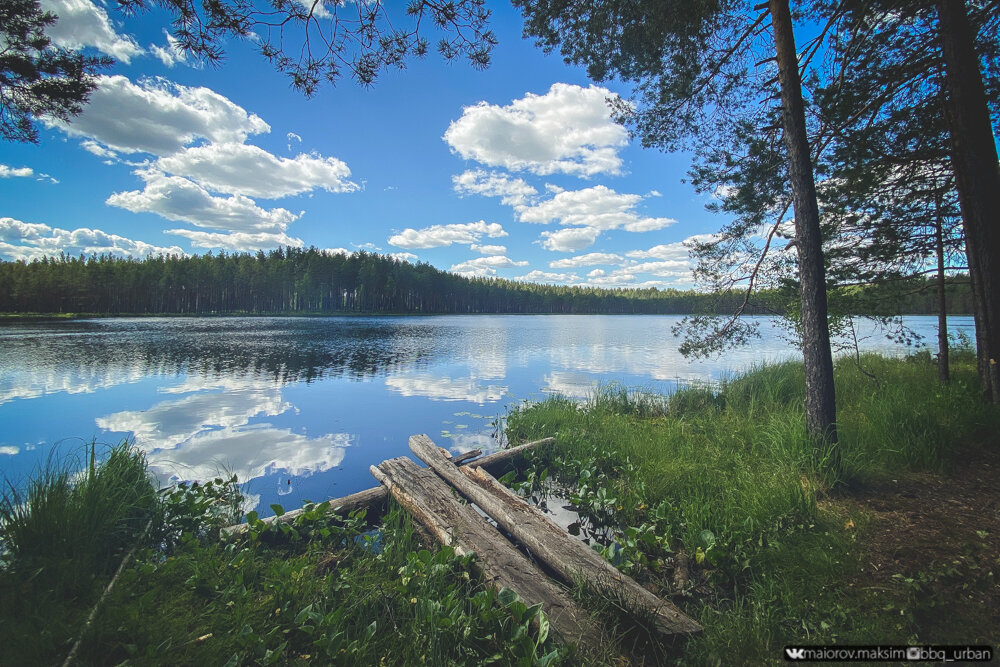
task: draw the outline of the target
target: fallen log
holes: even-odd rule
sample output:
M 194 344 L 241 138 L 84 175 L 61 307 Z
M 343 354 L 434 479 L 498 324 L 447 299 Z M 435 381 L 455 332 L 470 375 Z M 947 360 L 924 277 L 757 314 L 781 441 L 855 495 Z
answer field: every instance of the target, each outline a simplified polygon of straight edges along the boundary
M 359 509 L 366 508 L 368 512 L 366 518 L 370 523 L 376 520 L 384 514 L 388 492 L 384 486 L 380 485 L 350 495 L 330 500 L 330 508 L 342 516 Z M 457 456 L 454 460 L 461 462 L 465 465 L 476 465 L 485 468 L 493 474 L 504 471 L 520 457 L 538 447 L 555 443 L 555 438 L 549 437 L 492 453 L 471 462 L 467 460 L 473 452 Z M 276 522 L 290 523 L 307 510 L 303 508 L 287 512 L 280 517 L 272 516 L 261 520 L 268 524 Z M 222 528 L 220 535 L 224 538 L 242 535 L 250 528 L 246 522 Z M 480 453 L 482 450 L 473 450 Z
M 475 460 L 463 462 L 463 466 L 477 466 L 485 469 L 494 475 L 502 474 L 513 467 L 516 461 L 528 453 L 539 447 L 555 444 L 555 437 L 547 437 L 539 440 L 530 442 L 514 447 L 497 451 Z
M 525 605 L 540 604 L 550 623 L 564 641 L 587 647 L 599 647 L 600 631 L 588 614 L 560 587 L 552 581 L 470 506 L 459 503 L 448 486 L 430 470 L 422 468 L 406 457 L 387 460 L 371 468 L 371 472 L 381 484 L 385 485 L 396 500 L 442 544 L 452 546 L 460 556 L 473 552 L 477 555 L 476 565 L 487 584 L 497 589 L 506 588 L 516 592 Z
M 453 457 L 449 452 L 447 455 L 454 465 L 459 465 L 481 456 L 482 456 L 482 449 L 475 449 Z
M 384 513 L 384 509 L 387 493 L 384 487 L 380 486 L 367 489 L 344 497 L 329 500 L 331 510 L 341 516 L 345 516 L 359 509 L 368 509 L 367 519 L 371 520 L 375 516 L 380 516 Z M 285 523 L 290 523 L 306 511 L 305 507 L 287 512 L 280 516 L 272 516 L 261 520 L 267 524 L 278 522 Z M 249 529 L 249 523 L 241 523 L 226 527 L 221 530 L 221 536 L 224 538 L 242 535 Z
M 570 535 L 541 512 L 498 482 L 487 471 L 474 466 L 456 467 L 426 435 L 413 435 L 409 440 L 411 450 L 433 470 L 464 496 L 477 505 L 537 558 L 568 583 L 586 581 L 600 589 L 612 589 L 617 597 L 632 607 L 652 611 L 658 631 L 665 635 L 700 633 L 701 626 L 669 602 L 654 595 L 617 569 L 584 543 Z

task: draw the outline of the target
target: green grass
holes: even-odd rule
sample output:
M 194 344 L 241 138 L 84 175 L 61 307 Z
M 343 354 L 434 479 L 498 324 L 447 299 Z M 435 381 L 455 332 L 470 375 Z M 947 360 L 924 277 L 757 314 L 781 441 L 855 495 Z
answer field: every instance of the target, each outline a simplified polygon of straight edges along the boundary
M 475 574 L 474 556 L 457 556 L 451 548 L 428 549 L 416 539 L 408 516 L 394 508 L 377 531 L 370 531 L 363 516 L 335 517 L 326 503 L 314 506 L 290 524 L 267 525 L 250 513 L 251 528 L 241 541 L 219 541 L 219 527 L 230 524 L 241 499 L 236 477 L 154 491 L 141 453 L 124 444 L 113 449 L 102 463 L 90 455 L 86 472 L 74 481 L 68 473 L 50 468 L 4 500 L 2 540 L 7 553 L 0 572 L 0 665 L 60 664 L 84 629 L 84 620 L 129 547 L 138 547 L 133 563 L 126 568 L 85 634 L 76 664 L 201 665 L 283 664 L 312 661 L 321 664 L 556 664 L 566 660 L 569 649 L 557 645 L 539 608 L 526 606 L 508 590 L 493 591 Z
M 84 659 L 147 665 L 200 664 L 280 664 L 313 661 L 319 664 L 484 664 L 492 660 L 505 664 L 533 663 L 537 655 L 559 656 L 555 644 L 530 632 L 530 617 L 537 614 L 509 596 L 487 590 L 471 571 L 469 557 L 457 557 L 450 548 L 427 550 L 415 539 L 408 517 L 394 509 L 378 535 L 364 534 L 361 519 L 348 520 L 336 528 L 323 521 L 301 524 L 285 535 L 275 530 L 244 543 L 191 543 L 163 562 L 147 558 L 123 580 L 88 645 Z
M 56 642 L 58 646 L 66 642 L 128 550 L 139 541 L 150 538 L 145 533 L 146 526 L 159 521 L 161 506 L 141 453 L 126 443 L 109 449 L 99 463 L 97 446 L 91 443 L 81 454 L 82 461 L 72 457 L 59 463 L 52 462 L 32 478 L 22 490 L 10 484 L 0 499 L 0 612 L 0 641 L 11 664 L 42 664 Z M 83 467 L 80 473 L 70 472 Z
M 85 454 L 86 460 L 81 473 L 70 473 L 80 465 L 56 466 L 52 463 L 29 481 L 25 490 L 19 490 L 10 484 L 0 499 L 0 541 L 5 569 L 45 580 L 55 589 L 63 588 L 73 593 L 96 574 L 107 574 L 117 566 L 124 551 L 134 543 L 147 524 L 157 518 L 159 502 L 142 454 L 126 444 L 111 448 L 98 465 L 96 445 L 90 444 Z
M 556 448 L 541 453 L 519 479 L 525 487 L 537 491 L 547 477 L 558 480 L 558 494 L 568 496 L 585 518 L 612 529 L 613 540 L 603 552 L 628 573 L 670 591 L 671 561 L 682 551 L 696 563 L 698 589 L 686 604 L 687 612 L 701 619 L 705 633 L 688 644 L 675 658 L 693 664 L 752 664 L 780 661 L 782 646 L 799 642 L 903 643 L 916 637 L 938 641 L 975 635 L 974 627 L 955 627 L 947 637 L 927 636 L 930 626 L 913 615 L 912 592 L 899 585 L 880 597 L 847 584 L 859 575 L 858 526 L 845 527 L 847 518 L 863 525 L 864 516 L 845 517 L 836 502 L 856 490 L 910 471 L 946 472 L 961 447 L 996 446 L 1000 413 L 979 399 L 974 357 L 966 353 L 954 356 L 952 384 L 941 387 L 928 354 L 898 360 L 865 354 L 859 364 L 844 358 L 835 365 L 842 467 L 832 471 L 805 435 L 803 402 L 804 374 L 800 362 L 761 366 L 712 388 L 697 386 L 681 389 L 669 397 L 651 397 L 613 385 L 602 388 L 583 405 L 558 397 L 511 411 L 507 419 L 508 437 L 519 442 L 558 433 Z

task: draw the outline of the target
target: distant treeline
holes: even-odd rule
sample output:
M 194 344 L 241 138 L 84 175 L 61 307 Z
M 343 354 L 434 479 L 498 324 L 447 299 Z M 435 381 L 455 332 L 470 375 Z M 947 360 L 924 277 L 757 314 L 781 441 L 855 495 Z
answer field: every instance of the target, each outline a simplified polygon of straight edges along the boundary
M 373 253 L 333 254 L 315 249 L 280 248 L 269 252 L 150 257 L 142 260 L 106 256 L 46 258 L 32 261 L 0 262 L 0 312 L 19 313 L 152 314 L 383 313 L 494 313 L 731 314 L 742 301 L 741 293 L 716 294 L 668 289 L 604 289 L 545 285 L 490 278 L 469 278 L 447 273 L 425 263 L 413 264 Z M 902 299 L 893 296 L 893 304 L 882 303 L 878 308 L 911 314 L 934 313 L 937 307 L 932 282 L 921 281 Z M 971 312 L 971 295 L 965 285 L 949 285 L 952 294 L 949 312 Z M 749 315 L 780 312 L 778 293 L 770 293 L 744 311 Z

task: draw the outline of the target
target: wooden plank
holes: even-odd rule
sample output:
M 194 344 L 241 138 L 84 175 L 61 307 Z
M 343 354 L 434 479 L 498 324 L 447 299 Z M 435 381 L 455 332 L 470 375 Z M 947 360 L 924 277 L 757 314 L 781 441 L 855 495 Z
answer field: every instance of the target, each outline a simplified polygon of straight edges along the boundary
M 343 515 L 365 507 L 368 511 L 366 518 L 371 523 L 381 518 L 388 493 L 386 487 L 380 485 L 343 497 L 330 499 L 331 508 Z M 538 447 L 548 445 L 554 442 L 556 438 L 548 437 L 511 448 L 497 451 L 471 462 L 472 465 L 482 466 L 494 474 L 505 470 L 520 457 Z M 222 528 L 221 533 L 222 538 L 240 536 L 248 530 L 248 524 L 242 523 Z M 306 510 L 297 509 L 285 513 L 280 517 L 271 516 L 262 520 L 266 523 L 281 522 L 289 523 Z M 459 460 L 465 465 L 470 465 L 462 454 L 454 459 Z
M 488 472 L 476 467 L 458 468 L 449 461 L 426 435 L 413 435 L 409 440 L 411 450 L 432 469 L 464 496 L 477 505 L 541 561 L 570 583 L 582 579 L 600 587 L 611 587 L 632 606 L 649 610 L 655 615 L 658 630 L 665 635 L 698 633 L 702 630 L 701 626 L 671 603 L 654 595 L 617 569 L 584 543 L 570 535 L 542 513 L 498 482 Z
M 589 646 L 599 646 L 599 630 L 587 613 L 560 587 L 552 581 L 470 506 L 459 503 L 448 486 L 430 470 L 420 467 L 409 458 L 399 457 L 371 467 L 372 474 L 386 487 L 396 500 L 427 528 L 440 543 L 452 546 L 460 556 L 473 551 L 477 556 L 477 566 L 488 584 L 498 589 L 505 587 L 515 591 L 526 605 L 541 604 L 553 628 L 559 633 L 564 641 Z

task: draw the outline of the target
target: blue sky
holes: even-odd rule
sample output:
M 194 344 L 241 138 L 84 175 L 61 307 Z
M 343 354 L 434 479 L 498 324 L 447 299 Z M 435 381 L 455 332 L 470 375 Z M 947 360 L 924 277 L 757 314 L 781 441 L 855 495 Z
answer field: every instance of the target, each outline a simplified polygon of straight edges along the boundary
M 478 72 L 464 62 L 446 63 L 435 54 L 409 62 L 406 71 L 384 73 L 370 90 L 344 80 L 306 100 L 245 43 L 227 42 L 226 59 L 220 68 L 198 67 L 169 48 L 166 17 L 158 11 L 132 18 L 90 0 L 44 0 L 43 6 L 62 16 L 51 33 L 57 43 L 106 53 L 116 59 L 84 112 L 68 126 L 43 120 L 39 145 L 0 144 L 0 258 L 31 259 L 45 254 L 106 252 L 143 256 L 150 252 L 252 251 L 290 245 L 392 254 L 463 274 L 608 287 L 689 287 L 692 279 L 684 239 L 718 230 L 724 220 L 703 210 L 707 199 L 682 182 L 690 158 L 643 149 L 610 120 L 605 98 L 629 91 L 619 84 L 595 85 L 584 73 L 522 39 L 520 15 L 506 4 L 494 3 L 492 25 L 499 39 L 490 68 Z

